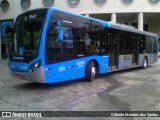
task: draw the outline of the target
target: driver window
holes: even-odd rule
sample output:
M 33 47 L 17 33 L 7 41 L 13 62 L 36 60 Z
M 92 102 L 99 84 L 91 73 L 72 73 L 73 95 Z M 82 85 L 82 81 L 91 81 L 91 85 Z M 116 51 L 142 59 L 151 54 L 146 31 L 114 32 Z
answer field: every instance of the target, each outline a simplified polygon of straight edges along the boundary
M 55 48 L 62 48 L 64 49 L 73 48 L 73 38 L 72 29 L 67 27 L 61 26 L 51 26 L 48 28 L 47 39 L 47 48 L 52 48 L 50 49 Z M 62 42 L 58 41 L 58 29 L 63 29 L 64 31 L 63 37 L 64 35 Z
M 58 33 L 57 32 L 57 28 L 55 26 L 51 26 L 48 28 L 47 37 L 47 48 L 52 48 L 50 49 L 54 48 L 58 48 L 58 44 L 57 37 Z

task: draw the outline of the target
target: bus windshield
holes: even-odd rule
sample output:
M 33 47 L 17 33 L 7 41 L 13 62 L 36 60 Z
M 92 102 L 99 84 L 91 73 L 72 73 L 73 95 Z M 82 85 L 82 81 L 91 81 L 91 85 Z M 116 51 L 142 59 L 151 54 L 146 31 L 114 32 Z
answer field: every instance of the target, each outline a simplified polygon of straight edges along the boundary
M 36 11 L 35 9 L 35 11 L 24 13 L 26 14 L 23 14 L 17 18 L 14 28 L 14 30 L 12 38 L 10 42 L 10 56 L 13 61 L 19 61 L 28 62 L 30 61 L 37 56 L 38 56 L 39 47 L 40 43 L 41 33 L 47 10 Z

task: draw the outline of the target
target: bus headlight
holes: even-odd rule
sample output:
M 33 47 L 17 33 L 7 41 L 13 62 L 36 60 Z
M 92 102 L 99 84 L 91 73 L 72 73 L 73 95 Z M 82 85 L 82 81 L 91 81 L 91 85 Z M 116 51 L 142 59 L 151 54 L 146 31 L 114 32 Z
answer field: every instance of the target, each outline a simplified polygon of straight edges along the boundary
M 29 72 L 32 72 L 38 69 L 41 65 L 41 61 L 40 60 L 36 62 L 31 65 L 29 69 Z

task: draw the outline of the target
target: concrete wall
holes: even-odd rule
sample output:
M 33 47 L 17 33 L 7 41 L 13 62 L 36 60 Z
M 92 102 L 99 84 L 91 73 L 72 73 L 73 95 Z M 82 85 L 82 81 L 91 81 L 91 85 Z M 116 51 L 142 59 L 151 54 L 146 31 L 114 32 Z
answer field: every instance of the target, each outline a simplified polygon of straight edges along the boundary
M 125 22 L 130 24 L 134 22 L 137 23 L 138 21 L 138 14 L 139 12 L 143 12 L 144 14 L 144 22 L 148 22 L 149 24 L 149 31 L 157 33 L 160 35 L 160 25 L 158 25 L 156 21 L 160 19 L 160 1 L 159 3 L 155 5 L 151 4 L 148 0 L 133 0 L 133 2 L 129 5 L 127 5 L 123 4 L 121 0 L 107 0 L 107 2 L 102 6 L 97 6 L 94 2 L 93 0 L 80 0 L 80 3 L 75 7 L 70 7 L 67 2 L 67 0 L 55 0 L 53 6 L 54 7 L 69 11 L 74 12 L 81 14 L 90 14 L 91 16 L 99 18 L 105 20 L 109 20 L 111 16 L 111 13 L 116 13 L 117 18 L 117 22 L 121 23 L 125 23 Z M 14 19 L 20 14 L 26 11 L 37 8 L 43 8 L 44 6 L 42 0 L 29 0 L 31 1 L 31 5 L 28 10 L 23 10 L 21 7 L 21 0 L 6 0 L 9 2 L 10 6 L 8 11 L 6 12 L 2 12 L 0 8 L 0 20 L 13 19 Z M 146 18 L 145 17 L 146 12 L 148 14 L 150 14 L 150 17 Z M 156 15 L 151 15 L 154 13 L 156 13 Z M 2 0 L 0 0 L 0 4 Z
M 61 9 L 70 11 L 75 12 L 81 14 L 88 14 L 105 13 L 128 13 L 149 12 L 160 13 L 160 4 L 153 5 L 148 2 L 148 0 L 135 0 L 129 5 L 125 5 L 120 1 L 122 0 L 107 0 L 107 2 L 102 6 L 97 6 L 94 2 L 93 0 L 80 0 L 80 2 L 77 7 L 70 7 L 67 2 L 67 0 L 55 0 L 53 7 L 59 8 Z M 8 11 L 4 13 L 2 12 L 0 12 L 0 19 L 7 19 L 14 18 L 21 13 L 25 11 L 27 11 L 22 9 L 20 4 L 21 0 L 8 0 L 10 7 Z M 28 10 L 36 8 L 39 8 L 44 7 L 42 0 L 31 0 L 31 5 L 29 9 Z M 1 3 L 2 0 L 0 0 Z

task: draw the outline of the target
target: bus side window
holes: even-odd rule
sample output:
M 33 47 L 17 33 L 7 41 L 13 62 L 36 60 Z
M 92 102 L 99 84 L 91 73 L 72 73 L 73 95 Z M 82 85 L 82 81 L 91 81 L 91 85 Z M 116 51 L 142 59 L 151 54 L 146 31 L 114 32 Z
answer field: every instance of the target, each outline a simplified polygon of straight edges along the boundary
M 141 34 L 140 38 L 139 51 L 139 52 L 143 54 L 143 53 L 147 52 L 145 50 L 145 36 L 142 36 Z
M 72 49 L 73 47 L 73 38 L 72 29 L 70 28 L 65 27 L 63 28 L 65 32 L 64 33 L 63 47 L 64 48 L 68 49 Z
M 97 46 L 93 44 L 89 45 L 88 45 L 86 50 L 87 50 L 88 53 L 97 53 Z
M 160 53 L 160 38 L 158 38 L 158 50 Z
M 57 34 L 58 34 L 56 29 L 52 27 L 51 26 L 48 30 L 47 35 L 47 47 L 50 48 L 57 48 L 58 46 L 58 44 L 56 40 L 57 36 Z

